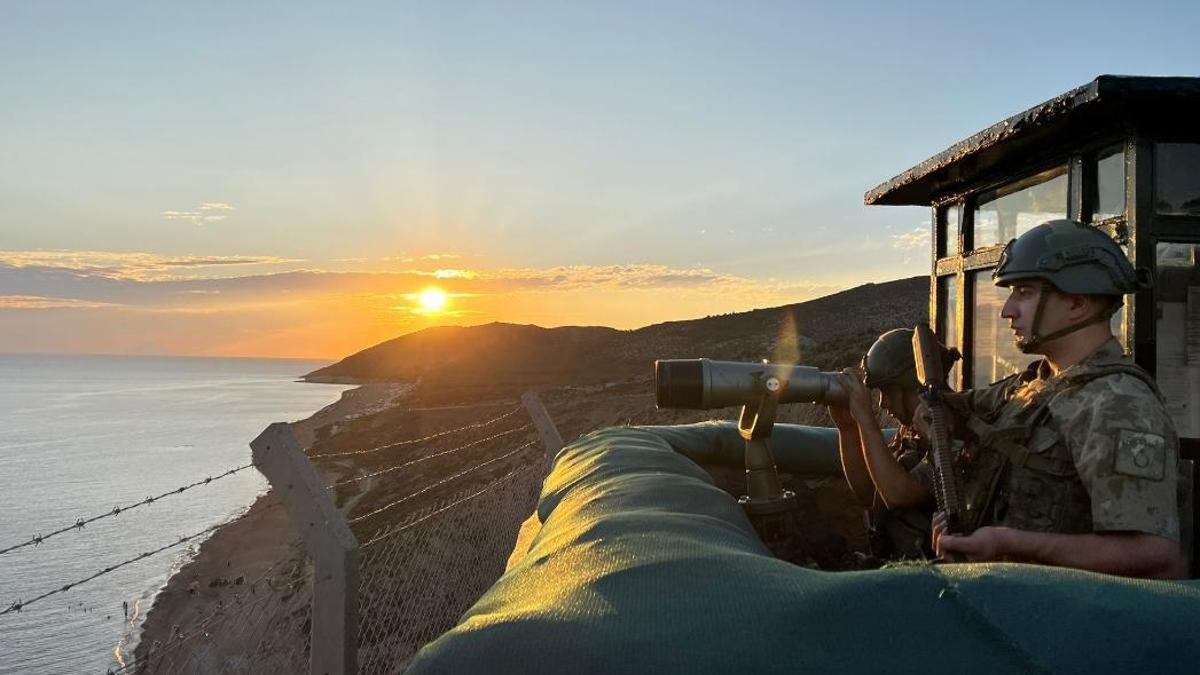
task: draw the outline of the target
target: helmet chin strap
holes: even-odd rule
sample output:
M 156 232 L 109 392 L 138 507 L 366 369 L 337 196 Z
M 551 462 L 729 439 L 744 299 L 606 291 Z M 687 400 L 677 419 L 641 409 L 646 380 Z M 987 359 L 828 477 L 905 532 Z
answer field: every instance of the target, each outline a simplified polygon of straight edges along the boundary
M 1099 312 L 1084 320 L 1045 335 L 1041 335 L 1038 330 L 1040 326 L 1044 308 L 1051 293 L 1058 291 L 1053 285 L 1046 281 L 1042 281 L 1040 293 L 1031 328 L 1031 339 L 1024 343 L 1019 343 L 1018 347 L 1021 352 L 1027 354 L 1035 353 L 1034 350 L 1046 343 L 1057 339 L 1091 325 L 1109 321 L 1121 305 L 1119 301 L 1112 304 L 1108 311 Z

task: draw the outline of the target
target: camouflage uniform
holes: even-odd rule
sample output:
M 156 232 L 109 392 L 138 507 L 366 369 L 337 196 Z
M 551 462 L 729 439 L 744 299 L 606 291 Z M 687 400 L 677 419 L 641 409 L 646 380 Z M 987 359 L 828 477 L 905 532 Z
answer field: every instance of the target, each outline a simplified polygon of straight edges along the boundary
M 1158 392 L 1149 376 L 1124 355 L 1117 340 L 1111 339 L 1083 361 L 1053 376 L 1044 361 L 1037 361 L 1026 370 L 985 388 L 947 396 L 947 404 L 966 427 L 970 441 L 956 460 L 968 526 L 1001 525 L 1027 530 L 1066 533 L 1133 531 L 1179 540 L 1177 493 L 1178 438 Z
M 887 509 L 876 492 L 875 501 L 869 513 L 869 542 L 872 555 L 880 559 L 931 559 L 935 557 L 931 547 L 931 522 L 935 506 L 932 498 L 922 505 L 899 509 Z M 923 483 L 928 472 L 926 460 L 928 453 L 928 444 L 914 435 L 908 427 L 902 427 L 888 446 L 897 462 L 917 480 Z

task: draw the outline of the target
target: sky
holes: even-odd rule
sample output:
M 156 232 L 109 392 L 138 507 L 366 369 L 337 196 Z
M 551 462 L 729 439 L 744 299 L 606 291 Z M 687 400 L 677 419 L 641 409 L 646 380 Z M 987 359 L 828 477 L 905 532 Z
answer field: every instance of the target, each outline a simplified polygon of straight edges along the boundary
M 1199 6 L 1191 3 L 731 2 L 584 3 L 31 2 L 0 1 L 0 352 L 91 353 L 336 358 L 429 325 L 504 322 L 626 328 L 802 301 L 858 285 L 929 273 L 929 211 L 919 207 L 865 207 L 862 193 L 963 138 L 1102 74 L 1200 75 Z

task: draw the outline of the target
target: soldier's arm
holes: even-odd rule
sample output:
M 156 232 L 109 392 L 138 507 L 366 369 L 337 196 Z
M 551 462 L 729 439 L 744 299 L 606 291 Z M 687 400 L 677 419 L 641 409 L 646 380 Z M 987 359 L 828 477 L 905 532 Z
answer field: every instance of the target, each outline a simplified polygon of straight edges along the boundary
M 919 504 L 929 499 L 930 494 L 927 488 L 914 480 L 887 447 L 874 412 L 870 404 L 864 385 L 855 378 L 843 379 L 843 386 L 849 394 L 849 408 L 857 427 L 862 453 L 860 457 L 865 463 L 873 487 L 888 509 L 903 508 Z
M 855 497 L 864 507 L 871 508 L 874 503 L 875 489 L 863 459 L 863 450 L 859 431 L 856 423 L 846 408 L 830 406 L 829 411 L 838 432 L 839 454 L 844 475 Z
M 938 554 L 956 553 L 972 561 L 1008 561 L 1037 563 L 1133 577 L 1172 579 L 1186 577 L 1186 569 L 1176 541 L 1160 536 L 1137 532 L 1110 532 L 1091 534 L 1068 534 L 1033 532 L 1004 527 L 983 527 L 966 537 L 935 533 L 935 549 Z
M 931 494 L 927 487 L 916 481 L 891 452 L 887 447 L 874 416 L 861 418 L 856 417 L 863 449 L 863 455 L 874 487 L 888 509 L 904 508 L 918 505 L 930 500 Z
M 1096 532 L 1138 532 L 1179 541 L 1178 482 L 1178 441 L 1174 427 L 1164 407 L 1145 383 L 1131 376 L 1122 375 L 1094 379 L 1068 395 L 1061 395 L 1051 402 L 1050 409 L 1091 500 L 1093 528 Z
M 1094 534 L 1065 534 L 1032 532 L 1000 527 L 984 527 L 967 537 L 935 537 L 935 548 L 964 555 L 973 560 L 1021 560 L 1138 577 L 1177 578 L 1187 573 L 1178 541 L 1179 529 L 1176 489 L 1178 449 L 1176 434 L 1163 406 L 1143 382 L 1129 375 L 1098 378 L 1056 398 L 1050 405 L 1051 414 L 1091 500 Z
M 876 502 L 876 491 L 864 460 L 864 451 L 858 424 L 852 411 L 853 407 L 864 405 L 870 407 L 865 388 L 857 369 L 848 368 L 838 374 L 844 391 L 848 392 L 850 399 L 845 406 L 829 405 L 829 412 L 838 430 L 839 442 L 839 453 L 844 475 L 857 500 L 868 509 L 873 508 Z
M 1051 414 L 1090 498 L 1094 534 L 1069 535 L 1020 532 L 1005 533 L 1007 551 L 1013 555 L 1045 563 L 1134 576 L 1172 577 L 1181 575 L 1184 565 L 1180 549 L 1177 493 L 1178 443 L 1174 428 L 1163 406 L 1145 383 L 1131 375 L 1100 377 L 1055 398 L 1050 405 Z

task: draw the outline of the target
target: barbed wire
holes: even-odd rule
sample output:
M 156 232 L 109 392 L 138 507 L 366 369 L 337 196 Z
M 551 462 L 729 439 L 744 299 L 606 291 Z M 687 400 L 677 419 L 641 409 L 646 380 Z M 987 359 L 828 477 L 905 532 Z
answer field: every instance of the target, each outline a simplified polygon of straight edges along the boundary
M 144 499 L 126 506 L 117 506 L 110 510 L 91 517 L 78 519 L 73 524 L 65 526 L 44 535 L 40 534 L 35 535 L 25 542 L 9 546 L 0 550 L 1 555 L 32 545 L 36 546 L 53 537 L 74 530 L 79 530 L 94 522 L 119 515 L 133 509 L 155 503 L 167 497 L 180 494 L 196 487 L 203 486 L 253 467 L 251 463 L 228 470 L 223 473 L 200 480 Z
M 253 467 L 253 462 L 164 492 L 124 506 L 116 506 L 110 510 L 88 517 L 78 519 L 73 523 L 61 527 L 46 534 L 37 534 L 24 541 L 0 549 L 0 556 L 26 547 L 40 545 L 49 539 L 68 532 L 81 530 L 88 525 L 98 521 L 117 516 L 130 510 L 156 503 L 161 499 L 180 494 L 197 487 L 203 486 Z M 521 406 L 493 419 L 437 433 L 418 439 L 411 439 L 360 451 L 310 456 L 310 459 L 366 454 L 404 445 L 408 445 L 426 441 L 461 431 L 488 426 L 511 416 L 520 410 Z M 361 480 L 440 456 L 500 437 L 506 434 L 498 434 L 470 444 L 415 460 L 387 470 L 352 479 L 348 479 L 326 486 L 326 489 Z
M 518 427 L 450 449 L 410 460 L 398 465 L 379 470 L 365 475 L 340 480 L 325 486 L 324 489 L 328 490 L 348 484 L 358 482 L 402 469 L 419 463 L 461 451 L 520 431 L 529 429 L 533 426 L 531 422 Z
M 424 437 L 413 439 L 408 439 L 363 450 L 310 455 L 309 459 L 335 458 L 368 454 L 406 445 L 419 444 L 433 439 L 467 430 L 489 426 L 513 415 L 522 410 L 523 406 L 519 405 L 512 410 L 498 417 L 489 420 L 435 433 Z
M 537 468 L 538 464 L 531 464 L 513 470 L 477 491 L 471 494 L 456 500 L 421 517 L 387 531 L 360 545 L 360 549 L 366 548 L 397 534 L 452 508 L 481 495 L 517 475 Z
M 0 616 L 19 611 L 34 603 L 111 573 L 117 570 L 194 540 L 241 518 L 261 515 L 283 504 L 277 500 L 252 513 L 248 511 L 187 536 L 183 536 L 175 541 L 103 569 L 80 580 L 68 583 L 26 601 L 18 600 L 0 612 Z M 510 457 L 533 445 L 533 440 L 511 451 L 454 474 L 363 516 L 348 521 L 354 523 L 387 510 L 485 466 Z M 366 475 L 334 482 L 323 487 L 328 490 L 343 485 L 397 470 L 425 460 L 463 450 L 504 436 L 531 428 L 533 424 L 527 424 L 467 444 Z M 226 472 L 217 476 L 138 502 L 138 506 L 154 502 L 166 495 L 176 494 L 196 486 L 206 484 L 253 466 L 249 464 Z M 90 522 L 115 515 L 119 512 L 115 509 L 85 522 Z M 72 526 L 48 535 L 52 536 L 76 528 Z
M 349 520 L 347 524 L 354 524 L 388 510 L 402 503 L 481 468 L 512 456 L 534 445 L 537 441 L 530 441 L 509 452 L 485 461 L 477 465 L 454 474 L 428 486 L 394 501 L 370 512 Z
M 248 510 L 190 535 L 182 536 L 173 542 L 152 550 L 144 552 L 134 557 L 110 566 L 77 581 L 71 582 L 26 601 L 17 600 L 8 607 L 0 611 L 0 616 L 15 612 L 19 612 L 33 603 L 42 600 L 116 571 L 120 569 L 191 541 L 244 517 L 249 518 L 256 517 L 282 505 L 278 500 L 252 513 Z

